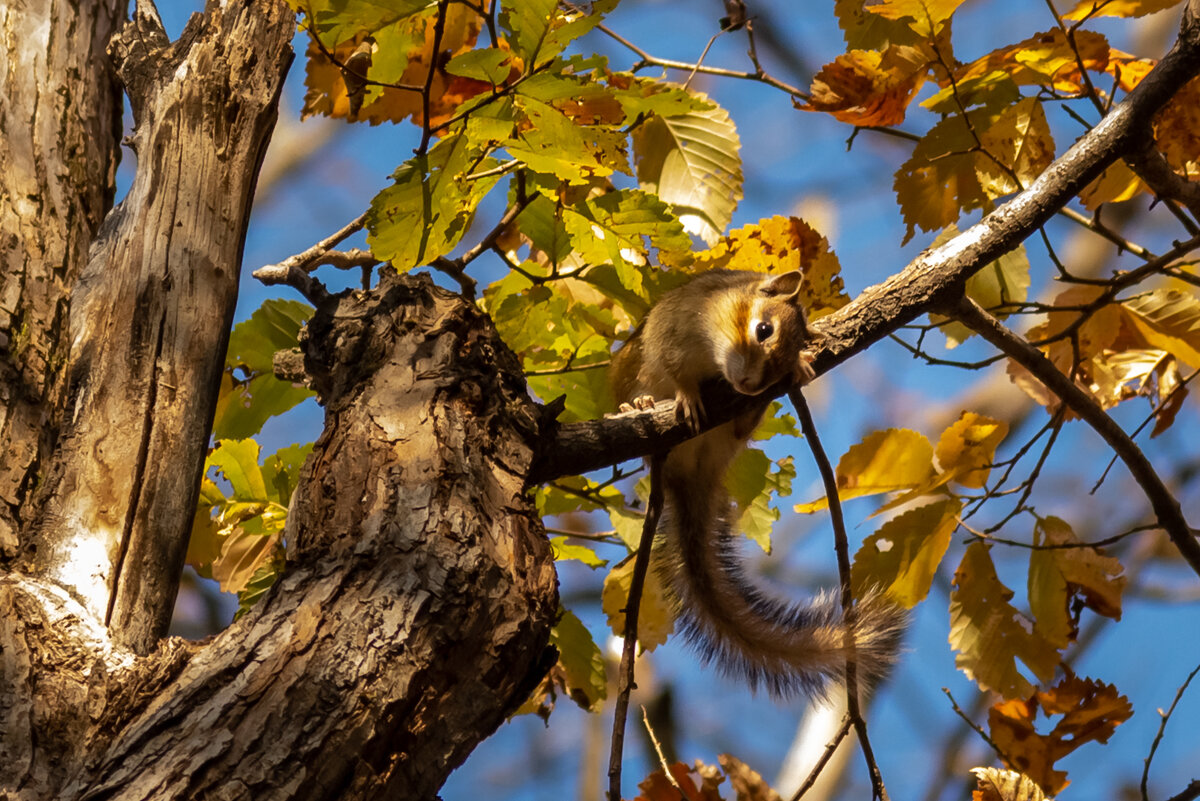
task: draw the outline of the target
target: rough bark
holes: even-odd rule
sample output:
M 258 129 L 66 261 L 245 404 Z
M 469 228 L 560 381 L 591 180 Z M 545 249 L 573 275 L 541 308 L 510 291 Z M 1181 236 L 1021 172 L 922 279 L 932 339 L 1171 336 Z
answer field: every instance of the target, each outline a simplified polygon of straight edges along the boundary
M 57 442 L 64 408 L 69 340 L 66 322 L 68 298 L 87 260 L 88 246 L 111 204 L 120 130 L 121 97 L 105 55 L 105 46 L 127 3 L 111 1 L 74 4 L 41 0 L 24 3 L 0 3 L 0 181 L 0 455 L 0 559 L 8 560 L 18 552 L 20 534 L 34 515 L 34 493 Z
M 143 2 L 109 48 L 131 100 L 136 126 L 130 142 L 140 161 L 129 195 L 105 220 L 71 301 L 69 324 L 71 332 L 69 394 L 72 414 L 51 466 L 45 513 L 26 550 L 25 568 L 67 587 L 120 643 L 146 654 L 167 631 L 183 564 L 237 292 L 241 254 L 257 172 L 276 118 L 278 97 L 292 54 L 293 12 L 279 0 L 272 2 L 211 4 L 204 15 L 194 15 L 179 39 L 170 44 L 152 6 Z
M 307 366 L 327 408 L 327 424 L 303 472 L 289 519 L 289 569 L 279 583 L 255 609 L 204 647 L 170 641 L 147 659 L 121 652 L 69 595 L 15 574 L 1 580 L 0 685 L 24 703 L 4 709 L 0 795 L 32 799 L 273 799 L 432 798 L 451 770 L 525 698 L 548 667 L 545 646 L 558 604 L 550 547 L 524 485 L 541 422 L 520 378 L 519 364 L 474 305 L 432 286 L 428 278 L 393 278 L 372 293 L 357 292 L 329 302 L 308 326 Z

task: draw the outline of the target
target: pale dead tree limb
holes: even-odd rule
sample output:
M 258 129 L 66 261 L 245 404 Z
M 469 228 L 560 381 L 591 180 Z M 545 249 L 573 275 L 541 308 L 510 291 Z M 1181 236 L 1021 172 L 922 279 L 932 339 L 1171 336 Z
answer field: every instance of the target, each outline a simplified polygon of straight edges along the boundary
M 848 719 L 855 729 L 868 770 L 872 787 L 872 797 L 880 801 L 888 801 L 889 797 L 869 739 L 865 717 L 862 712 L 855 654 L 855 612 L 848 540 L 840 499 L 836 475 L 820 440 L 819 434 L 807 403 L 799 387 L 793 387 L 788 393 L 801 425 L 801 429 L 812 453 L 825 488 L 833 531 L 840 579 L 840 588 L 845 628 L 844 642 L 847 653 L 845 672 L 845 687 Z

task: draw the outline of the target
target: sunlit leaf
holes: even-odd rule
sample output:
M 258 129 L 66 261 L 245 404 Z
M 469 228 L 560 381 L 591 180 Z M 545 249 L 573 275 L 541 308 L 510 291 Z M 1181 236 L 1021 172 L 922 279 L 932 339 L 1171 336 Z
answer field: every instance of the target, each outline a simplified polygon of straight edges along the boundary
M 933 458 L 933 447 L 920 432 L 903 429 L 888 429 L 874 432 L 848 450 L 839 461 L 836 471 L 840 499 L 844 501 L 850 498 L 909 489 L 925 482 L 934 475 Z M 827 498 L 822 498 L 813 502 L 796 506 L 796 512 L 811 513 L 827 507 Z
M 805 273 L 799 296 L 811 320 L 817 319 L 847 304 L 849 299 L 845 292 L 839 261 L 831 249 L 828 240 L 804 220 L 780 215 L 768 218 L 735 230 L 710 249 L 695 254 L 694 267 L 697 271 L 712 269 L 726 269 L 781 273 L 799 270 Z
M 966 0 L 885 0 L 865 7 L 867 11 L 891 20 L 902 21 L 909 25 L 920 37 L 931 40 L 936 36 L 955 11 Z
M 1105 169 L 1103 173 L 1080 192 L 1079 198 L 1087 210 L 1094 211 L 1105 203 L 1121 203 L 1147 191 L 1145 184 L 1122 160 L 1118 160 Z
M 563 536 L 549 538 L 555 561 L 569 559 L 579 561 L 591 568 L 601 567 L 607 564 L 606 560 L 600 558 L 590 546 L 569 542 L 568 538 Z
M 603 657 L 591 634 L 575 614 L 563 608 L 558 621 L 551 630 L 550 641 L 559 651 L 558 665 L 563 669 L 567 692 L 583 708 L 595 712 L 599 710 L 607 695 L 607 679 Z
M 951 537 L 957 526 L 962 503 L 956 499 L 948 498 L 904 512 L 886 523 L 875 533 L 866 538 L 854 558 L 851 575 L 856 596 L 876 587 L 886 590 L 889 597 L 908 608 L 912 608 L 928 595 L 935 573 L 950 543 Z
M 813 78 L 809 100 L 801 109 L 828 112 L 841 122 L 865 127 L 898 125 L 904 120 L 907 107 L 924 82 L 928 64 L 926 55 L 917 48 L 895 45 L 883 51 L 852 50 L 824 66 Z
M 951 628 L 949 642 L 957 652 L 955 664 L 984 689 L 995 691 L 1005 698 L 1026 698 L 1033 692 L 1033 686 L 1018 670 L 1016 660 L 1021 660 L 1040 681 L 1047 681 L 1052 677 L 1059 662 L 1059 655 L 1053 644 L 1031 631 L 1032 625 L 1009 603 L 1013 593 L 999 581 L 989 554 L 989 546 L 977 541 L 969 545 L 955 574 L 950 606 Z
M 470 167 L 477 172 L 497 165 L 496 160 L 487 158 L 462 135 L 448 135 L 436 144 L 426 155 L 413 157 L 394 173 L 394 184 L 381 191 L 372 201 L 367 220 L 368 242 L 377 258 L 391 262 L 400 271 L 409 270 L 449 251 L 466 232 L 478 203 L 499 179 L 498 175 L 471 180 L 467 176 Z
M 957 421 L 944 431 L 937 445 L 935 453 L 941 473 L 965 487 L 981 488 L 985 485 L 997 447 L 1008 433 L 1008 423 L 964 410 Z
M 1030 552 L 1029 589 L 1030 609 L 1036 620 L 1036 630 L 1061 649 L 1066 647 L 1073 638 L 1074 626 L 1071 616 L 1071 605 L 1077 599 L 1099 614 L 1116 619 L 1121 617 L 1121 597 L 1127 582 L 1123 567 L 1118 559 L 1104 555 L 1103 549 L 1090 547 L 1056 548 L 1043 547 Z M 1038 519 L 1034 532 L 1034 546 L 1083 545 L 1068 524 L 1056 516 Z
M 652 116 L 634 130 L 633 143 L 639 186 L 671 205 L 686 230 L 699 236 L 710 245 L 714 244 L 727 227 L 742 195 L 743 176 L 739 154 L 740 142 L 734 125 L 727 112 L 714 104 L 709 108 L 668 117 Z
M 1089 741 L 1107 742 L 1119 725 L 1130 717 L 1133 711 L 1128 699 L 1120 695 L 1114 686 L 1076 676 L 1069 672 L 1055 687 L 1031 695 L 1026 701 L 1019 698 L 997 703 L 989 709 L 988 724 L 992 740 L 1008 765 L 1020 767 L 1021 771 L 1049 794 L 1057 793 L 1069 785 L 1066 772 L 1054 769 L 1055 763 Z M 1039 707 L 1047 717 L 1062 715 L 1048 734 L 1040 734 L 1034 726 Z
M 1022 100 L 1002 112 L 993 124 L 979 137 L 982 150 L 976 157 L 976 173 L 984 192 L 993 199 L 1027 188 L 1055 158 L 1055 147 L 1041 102 L 1033 97 Z
M 1157 12 L 1178 5 L 1182 0 L 1080 0 L 1074 8 L 1061 16 L 1065 20 L 1081 20 L 1094 17 L 1138 17 Z
M 646 574 L 638 617 L 638 643 L 642 650 L 649 651 L 666 642 L 668 635 L 674 630 L 674 617 L 668 596 L 658 577 L 658 572 L 651 567 Z M 605 580 L 602 592 L 602 607 L 613 633 L 619 637 L 624 637 L 625 616 L 635 561 L 631 556 L 612 569 Z
M 1026 300 L 1030 283 L 1030 265 L 1024 245 L 1022 244 L 997 258 L 971 276 L 966 283 L 966 294 L 999 320 L 1009 316 L 1003 307 Z M 940 315 L 930 314 L 931 322 L 941 323 L 941 329 L 946 338 L 947 348 L 952 349 L 974 335 L 973 331 L 961 323 Z M 936 246 L 958 234 L 958 226 L 951 225 L 936 238 L 932 246 Z

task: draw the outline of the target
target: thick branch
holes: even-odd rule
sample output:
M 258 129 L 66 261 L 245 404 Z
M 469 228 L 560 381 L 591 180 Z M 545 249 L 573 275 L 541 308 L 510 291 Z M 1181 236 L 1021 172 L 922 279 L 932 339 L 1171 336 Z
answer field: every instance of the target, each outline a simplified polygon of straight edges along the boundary
M 70 305 L 72 420 L 49 471 L 47 508 L 25 567 L 68 588 L 124 644 L 146 654 L 166 632 L 182 568 L 237 294 L 243 243 L 257 174 L 276 116 L 278 96 L 290 61 L 295 14 L 280 0 L 210 3 L 205 15 L 194 15 L 178 41 L 170 45 L 151 4 L 139 1 L 134 18 L 109 45 L 134 107 L 137 127 L 130 141 L 139 155 L 137 175 L 125 201 L 104 222 Z
M 868 287 L 851 303 L 819 322 L 827 342 L 812 365 L 818 375 L 849 359 L 941 303 L 954 302 L 968 278 L 995 259 L 1023 242 L 1115 159 L 1140 150 L 1149 135 L 1152 118 L 1185 83 L 1200 72 L 1200 26 L 1196 16 L 1200 0 L 1190 0 L 1177 43 L 1141 83 L 1096 126 L 1064 153 L 1028 188 L 960 235 L 924 253 L 882 284 Z M 530 480 L 546 481 L 561 475 L 583 472 L 647 454 L 687 438 L 686 427 L 675 423 L 671 408 L 665 404 L 652 411 L 603 420 L 561 425 L 540 455 Z M 770 393 L 777 397 L 787 389 L 781 385 Z M 713 418 L 713 424 L 733 416 Z
M 1097 432 L 1125 464 L 1148 498 L 1161 526 L 1194 570 L 1200 575 L 1200 545 L 1187 522 L 1175 497 L 1162 481 L 1147 458 L 1118 424 L 1088 395 L 1063 373 L 1039 350 L 1004 327 L 974 301 L 964 296 L 954 308 L 953 314 L 957 319 L 1030 372 Z

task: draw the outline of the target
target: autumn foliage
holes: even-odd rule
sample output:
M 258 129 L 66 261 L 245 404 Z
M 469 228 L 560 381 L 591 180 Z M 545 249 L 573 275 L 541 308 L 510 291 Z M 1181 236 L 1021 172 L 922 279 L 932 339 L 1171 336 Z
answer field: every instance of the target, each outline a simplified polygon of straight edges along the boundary
M 705 269 L 805 270 L 804 301 L 814 322 L 850 303 L 838 257 L 815 225 L 785 212 L 730 230 L 744 183 L 736 122 L 714 100 L 676 80 L 648 77 L 589 52 L 579 37 L 599 34 L 617 0 L 598 0 L 586 8 L 553 0 L 522 0 L 498 4 L 291 0 L 308 40 L 305 113 L 363 122 L 415 124 L 423 138 L 366 212 L 373 257 L 402 272 L 424 266 L 460 272 L 484 252 L 498 260 L 499 276 L 482 288 L 480 302 L 526 369 L 530 391 L 545 402 L 562 397 L 561 422 L 596 419 L 614 410 L 604 373 L 610 357 L 662 292 Z M 1128 699 L 1101 678 L 1076 677 L 1064 663 L 1085 618 L 1121 619 L 1125 567 L 1095 540 L 1133 532 L 1076 532 L 1069 521 L 1026 502 L 1038 469 L 1023 459 L 1079 415 L 1025 367 L 997 358 L 983 368 L 1003 372 L 1040 407 L 1045 426 L 1032 440 L 1007 421 L 969 410 L 937 432 L 894 427 L 868 433 L 842 453 L 835 470 L 840 499 L 874 499 L 850 573 L 857 593 L 878 586 L 906 608 L 928 602 L 936 578 L 952 581 L 947 614 L 955 665 L 992 699 L 982 727 L 1006 770 L 980 769 L 978 799 L 1058 794 L 1070 781 L 1055 763 L 1072 750 L 1102 743 L 1133 713 Z M 955 55 L 952 22 L 962 0 L 840 0 L 834 5 L 847 49 L 789 98 L 803 112 L 826 114 L 850 127 L 902 131 L 910 147 L 890 182 L 907 240 L 923 235 L 947 242 L 968 221 L 1032 186 L 1077 134 L 1055 123 L 1060 105 L 1091 126 L 1147 76 L 1155 61 L 1116 50 L 1091 25 L 1099 16 L 1132 17 L 1175 5 L 1171 2 L 1081 2 L 1047 27 L 964 62 Z M 1200 281 L 1188 255 L 1200 241 L 1192 220 L 1161 253 L 1139 252 L 1147 266 L 1109 276 L 1085 275 L 1016 246 L 967 281 L 965 294 L 1014 327 L 1103 410 L 1136 403 L 1150 410 L 1150 438 L 1171 430 L 1200 364 Z M 308 397 L 307 390 L 273 377 L 271 353 L 294 346 L 309 306 L 272 300 L 235 331 L 189 561 L 249 606 L 285 567 L 281 538 L 304 447 L 263 456 L 254 440 L 265 420 Z M 565 477 L 535 489 L 540 512 L 587 537 L 553 536 L 555 556 L 607 572 L 601 601 L 611 631 L 622 634 L 633 561 L 599 557 L 595 539 L 634 550 L 640 536 L 646 488 L 615 467 L 611 474 Z M 789 457 L 749 447 L 732 468 L 729 481 L 738 529 L 767 550 L 782 505 L 802 515 L 823 514 L 827 498 L 793 496 L 796 462 L 806 452 L 793 418 L 775 403 L 755 440 L 794 438 Z M 560 659 L 524 708 L 548 717 L 560 694 L 593 711 L 602 710 L 609 685 L 597 637 L 565 608 L 552 638 Z M 773 790 L 734 757 L 722 756 L 719 766 L 676 764 L 641 781 L 641 799 L 773 798 Z M 1156 119 L 1153 143 L 1177 178 L 1192 178 L 1200 166 L 1200 84 L 1193 80 Z M 1118 160 L 1078 194 L 1087 212 L 1141 198 L 1190 214 L 1126 163 Z M 669 606 L 652 573 L 641 606 L 639 645 L 649 652 L 674 633 Z M 1017 594 L 999 577 L 993 557 L 1017 539 L 1028 582 Z M 931 315 L 921 335 L 957 347 L 974 334 L 950 316 Z M 504 197 L 504 219 L 475 219 L 490 193 Z M 909 122 L 914 103 L 937 116 L 924 130 Z M 1029 291 L 1054 276 L 1059 284 L 1045 300 L 1032 301 Z M 1080 226 L 1101 226 L 1098 218 L 1071 211 Z M 1122 233 L 1100 229 L 1121 248 Z

